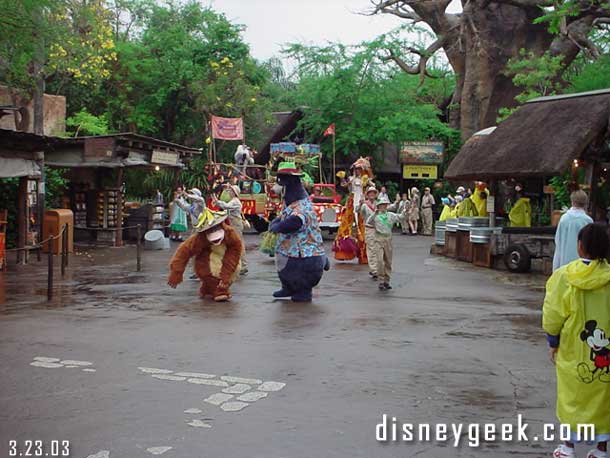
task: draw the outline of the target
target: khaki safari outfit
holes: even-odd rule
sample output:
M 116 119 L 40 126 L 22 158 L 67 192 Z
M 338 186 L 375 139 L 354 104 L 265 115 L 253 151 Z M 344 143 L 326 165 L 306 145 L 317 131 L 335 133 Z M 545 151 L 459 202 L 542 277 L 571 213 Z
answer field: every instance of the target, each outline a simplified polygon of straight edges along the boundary
M 432 235 L 433 213 L 432 208 L 435 204 L 435 200 L 432 194 L 424 194 L 421 201 L 423 233 L 423 235 Z
M 376 205 L 367 200 L 358 204 L 356 208 L 357 213 L 362 216 L 362 219 L 365 223 L 365 240 L 369 269 L 369 273 L 373 278 L 377 278 L 377 262 L 375 240 L 375 229 L 374 225 L 368 223 L 369 218 L 376 212 Z M 378 194 L 378 191 L 373 187 L 369 187 L 366 192 L 367 197 L 371 193 Z
M 380 211 L 378 210 L 369 217 L 366 225 L 373 226 L 375 230 L 374 241 L 376 254 L 377 272 L 379 283 L 379 289 L 383 290 L 391 288 L 389 284 L 392 268 L 393 249 L 392 246 L 392 232 L 393 226 L 401 220 L 401 215 L 387 211 Z M 378 200 L 378 205 L 389 204 L 388 198 Z

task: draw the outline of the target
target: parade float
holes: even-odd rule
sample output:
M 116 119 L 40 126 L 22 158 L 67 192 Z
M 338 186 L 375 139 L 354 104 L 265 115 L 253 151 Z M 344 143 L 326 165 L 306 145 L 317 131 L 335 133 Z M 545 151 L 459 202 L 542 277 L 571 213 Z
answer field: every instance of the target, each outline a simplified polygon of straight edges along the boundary
M 246 145 L 239 145 L 235 155 L 236 159 L 235 163 L 211 163 L 208 167 L 208 180 L 211 194 L 219 195 L 222 200 L 222 193 L 225 184 L 236 184 L 241 190 L 239 198 L 242 203 L 243 214 L 257 232 L 261 233 L 267 230 L 268 224 L 281 210 L 281 197 L 273 192 L 273 186 L 275 179 L 272 169 L 274 164 L 278 162 L 281 158 L 295 162 L 301 168 L 307 170 L 319 170 L 321 157 L 320 146 L 313 144 L 304 144 L 298 145 L 292 141 L 270 144 L 270 161 L 265 165 L 256 164 L 247 157 L 243 159 L 239 158 L 241 151 Z M 314 192 L 319 188 L 321 196 L 316 197 L 312 196 L 315 211 L 322 230 L 332 233 L 336 231 L 339 226 L 342 207 L 334 185 L 322 183 L 322 176 L 318 177 L 320 182 L 315 182 L 311 173 L 305 172 L 302 179 L 306 188 Z M 210 206 L 214 208 L 210 200 Z

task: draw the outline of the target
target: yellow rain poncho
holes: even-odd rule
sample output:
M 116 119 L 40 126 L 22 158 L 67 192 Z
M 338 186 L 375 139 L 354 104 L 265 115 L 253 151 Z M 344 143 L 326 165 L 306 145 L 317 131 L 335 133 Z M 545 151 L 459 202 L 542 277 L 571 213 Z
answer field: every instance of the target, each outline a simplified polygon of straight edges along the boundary
M 452 211 L 451 207 L 448 205 L 444 205 L 440 216 L 439 219 L 440 222 L 447 220 L 447 219 L 452 217 L 451 215 Z
M 474 204 L 476 208 L 479 217 L 484 217 L 488 216 L 486 205 L 487 205 L 487 200 L 480 197 L 480 193 L 484 193 L 489 197 L 489 190 L 485 189 L 481 191 L 477 189 L 470 198 Z
M 557 416 L 561 423 L 570 424 L 572 433 L 577 431 L 576 424 L 595 424 L 595 442 L 610 439 L 610 416 L 608 412 L 610 404 L 610 321 L 610 267 L 606 261 L 593 261 L 588 265 L 579 259 L 556 270 L 547 282 L 543 310 L 543 327 L 547 334 L 554 336 L 559 335 L 559 348 L 556 360 L 557 386 Z
M 531 215 L 532 211 L 530 202 L 529 198 L 522 197 L 517 200 L 509 213 L 510 227 L 531 227 Z
M 461 203 L 458 203 L 456 207 L 457 211 L 457 217 L 474 217 L 478 216 L 477 210 L 473 202 L 470 197 L 464 199 Z

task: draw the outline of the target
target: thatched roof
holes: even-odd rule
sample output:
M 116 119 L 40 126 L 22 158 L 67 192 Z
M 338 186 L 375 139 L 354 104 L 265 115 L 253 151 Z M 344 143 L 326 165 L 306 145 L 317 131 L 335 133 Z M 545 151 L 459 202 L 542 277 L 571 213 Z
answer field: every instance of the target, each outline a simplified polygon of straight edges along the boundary
M 607 132 L 610 115 L 610 90 L 555 97 L 546 97 L 532 100 L 520 108 L 491 132 L 481 132 L 472 136 L 464 145 L 445 173 L 445 178 L 465 180 L 496 178 L 511 178 L 558 175 L 564 172 L 571 161 L 581 157 L 591 143 Z

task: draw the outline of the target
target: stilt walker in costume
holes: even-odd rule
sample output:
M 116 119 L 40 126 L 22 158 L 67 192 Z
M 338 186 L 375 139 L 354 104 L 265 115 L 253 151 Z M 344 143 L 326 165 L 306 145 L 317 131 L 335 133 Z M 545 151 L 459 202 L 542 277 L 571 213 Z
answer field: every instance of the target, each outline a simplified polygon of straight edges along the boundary
M 240 259 L 244 248 L 240 236 L 230 225 L 225 222 L 228 216 L 227 212 L 214 212 L 206 208 L 201 214 L 195 228 L 196 232 L 180 245 L 170 263 L 170 272 L 168 283 L 169 287 L 176 288 L 183 280 L 183 275 L 190 258 L 195 258 L 194 265 L 195 273 L 201 282 L 200 297 L 210 296 L 217 302 L 226 301 L 231 298 L 230 287 L 240 271 Z
M 368 262 L 365 238 L 365 222 L 358 214 L 355 208 L 359 205 L 363 195 L 363 190 L 374 177 L 370 163 L 368 159 L 361 157 L 351 166 L 352 174 L 347 181 L 343 180 L 342 185 L 348 188 L 350 193 L 341 218 L 341 223 L 336 236 L 333 248 L 335 254 L 335 258 L 339 260 L 351 260 L 357 256 L 360 264 L 365 264 Z
M 316 215 L 308 195 L 301 182 L 301 175 L 294 162 L 281 162 L 277 171 L 277 182 L 274 186 L 274 192 L 279 195 L 283 194 L 285 206 L 279 217 L 272 221 L 268 231 L 279 234 L 276 249 L 276 265 L 282 288 L 272 294 L 275 298 L 289 297 L 295 302 L 308 302 L 312 300 L 312 290 L 320 281 L 324 270 L 329 270 L 329 263 L 323 247 L 323 242 Z
M 375 239 L 375 226 L 367 223 L 367 222 L 372 215 L 376 212 L 376 203 L 378 192 L 376 188 L 371 186 L 366 190 L 366 200 L 362 199 L 360 203 L 356 208 L 356 212 L 364 220 L 365 238 L 366 250 L 369 268 L 369 275 L 375 280 L 377 280 L 377 269 Z

